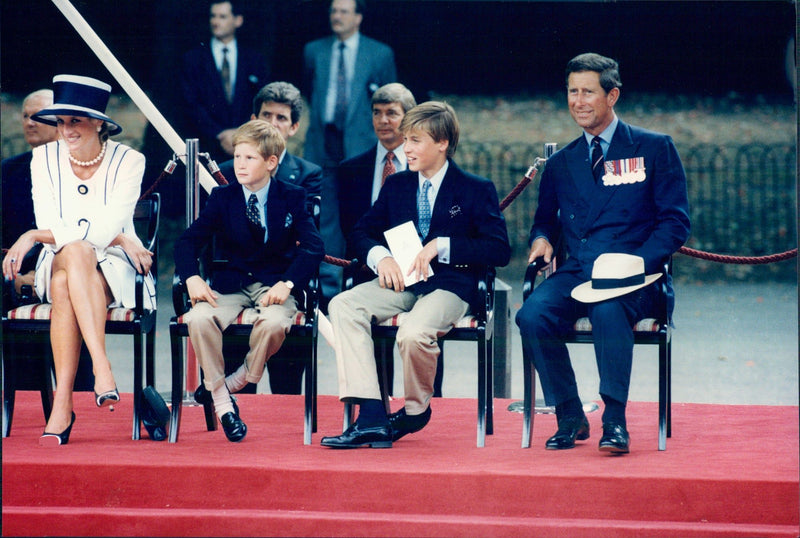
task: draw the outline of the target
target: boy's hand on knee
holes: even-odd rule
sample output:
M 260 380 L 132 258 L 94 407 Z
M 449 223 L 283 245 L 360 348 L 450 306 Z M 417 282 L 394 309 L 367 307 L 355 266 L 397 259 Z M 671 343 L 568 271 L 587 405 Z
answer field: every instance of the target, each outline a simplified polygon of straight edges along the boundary
M 268 290 L 259 300 L 259 304 L 262 306 L 267 306 L 275 304 L 284 304 L 290 294 L 290 290 L 284 281 L 279 281 Z
M 218 296 L 205 281 L 198 275 L 193 275 L 187 279 L 186 284 L 187 292 L 189 296 L 192 306 L 199 302 L 208 302 L 213 307 L 218 306 L 215 300 Z
M 393 257 L 387 256 L 380 260 L 377 266 L 379 285 L 383 288 L 393 289 L 398 292 L 404 291 L 404 279 L 401 268 L 397 262 Z

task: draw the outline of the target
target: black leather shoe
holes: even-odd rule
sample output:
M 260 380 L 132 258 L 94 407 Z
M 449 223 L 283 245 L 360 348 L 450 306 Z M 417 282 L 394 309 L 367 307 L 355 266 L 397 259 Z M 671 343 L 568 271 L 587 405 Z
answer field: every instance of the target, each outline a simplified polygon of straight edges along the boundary
M 431 409 L 430 406 L 422 414 L 416 415 L 407 415 L 404 407 L 396 412 L 389 415 L 388 417 L 392 433 L 392 441 L 396 441 L 408 434 L 419 431 L 425 427 L 429 421 L 431 416 Z
M 625 427 L 619 424 L 613 423 L 603 423 L 603 434 L 599 443 L 599 451 L 608 452 L 614 454 L 624 454 L 629 453 L 630 437 Z
M 247 428 L 244 422 L 240 418 L 237 412 L 229 412 L 220 417 L 220 422 L 227 438 L 232 442 L 239 442 L 246 436 Z
M 590 434 L 589 424 L 585 415 L 572 415 L 564 418 L 558 421 L 558 429 L 556 433 L 546 441 L 545 449 L 554 450 L 569 449 L 575 447 L 575 440 L 585 440 L 589 438 Z
M 333 448 L 358 448 L 364 446 L 368 446 L 371 448 L 392 448 L 392 435 L 389 425 L 362 427 L 356 422 L 349 427 L 344 433 L 339 436 L 333 437 L 323 437 L 321 441 L 321 445 Z

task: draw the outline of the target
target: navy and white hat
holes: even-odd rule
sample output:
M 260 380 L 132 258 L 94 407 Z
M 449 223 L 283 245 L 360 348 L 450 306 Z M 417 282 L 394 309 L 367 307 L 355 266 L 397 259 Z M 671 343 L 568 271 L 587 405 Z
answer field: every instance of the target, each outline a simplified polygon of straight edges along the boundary
M 111 90 L 111 86 L 94 78 L 74 75 L 58 75 L 53 78 L 54 104 L 41 110 L 32 116 L 33 120 L 53 126 L 57 126 L 56 115 L 67 115 L 93 118 L 102 120 L 108 123 L 110 136 L 121 133 L 122 128 L 104 113 L 109 100 Z

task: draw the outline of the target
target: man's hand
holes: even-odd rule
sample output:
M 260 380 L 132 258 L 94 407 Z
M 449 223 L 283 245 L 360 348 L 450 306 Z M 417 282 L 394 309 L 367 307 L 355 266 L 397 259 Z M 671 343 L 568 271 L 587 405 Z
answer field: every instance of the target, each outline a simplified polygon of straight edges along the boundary
M 405 288 L 404 279 L 401 268 L 394 258 L 390 256 L 386 256 L 378 262 L 377 268 L 379 284 L 383 288 L 393 289 L 398 292 L 402 292 Z
M 426 280 L 430 271 L 430 262 L 438 256 L 437 239 L 435 238 L 425 245 L 415 258 L 407 274 L 410 275 L 416 271 L 417 280 Z
M 533 242 L 528 259 L 528 264 L 533 263 L 538 257 L 543 257 L 545 263 L 549 264 L 552 258 L 553 252 L 553 248 L 549 241 L 543 237 L 538 237 Z
M 290 290 L 284 281 L 280 281 L 275 284 L 264 294 L 260 298 L 258 303 L 262 306 L 267 306 L 275 304 L 284 304 L 290 294 Z
M 223 150 L 229 155 L 233 156 L 234 152 L 234 147 L 232 142 L 234 133 L 235 133 L 236 129 L 226 129 L 217 134 L 217 138 Z
M 218 296 L 203 279 L 198 275 L 193 275 L 186 280 L 186 287 L 192 306 L 199 302 L 207 302 L 213 307 L 217 307 L 217 304 L 215 300 Z

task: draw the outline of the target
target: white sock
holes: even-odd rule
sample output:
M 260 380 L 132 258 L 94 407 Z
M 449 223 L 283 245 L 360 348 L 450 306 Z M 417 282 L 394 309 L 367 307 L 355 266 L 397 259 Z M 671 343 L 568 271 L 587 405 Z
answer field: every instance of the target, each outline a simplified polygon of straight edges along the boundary
M 245 364 L 243 363 L 235 372 L 226 377 L 225 384 L 230 392 L 231 393 L 236 393 L 242 390 L 246 386 L 248 382 L 246 378 L 247 374 L 247 369 Z
M 224 385 L 210 392 L 214 403 L 217 416 L 220 418 L 227 413 L 234 411 L 230 394 L 226 386 Z

